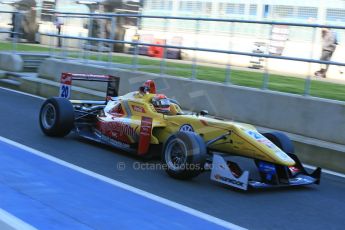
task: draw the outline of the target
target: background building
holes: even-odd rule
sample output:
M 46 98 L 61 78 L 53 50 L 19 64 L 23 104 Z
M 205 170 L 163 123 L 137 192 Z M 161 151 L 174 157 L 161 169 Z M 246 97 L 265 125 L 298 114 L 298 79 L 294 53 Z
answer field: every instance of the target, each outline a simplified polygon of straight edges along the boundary
M 289 26 L 275 26 L 255 24 L 220 22 L 202 22 L 198 24 L 196 21 L 186 20 L 143 19 L 140 33 L 144 38 L 165 39 L 168 44 L 174 41 L 179 40 L 183 46 L 193 46 L 204 48 L 239 51 L 244 52 L 259 52 L 294 57 L 319 59 L 321 50 L 321 29 Z M 297 0 L 284 1 L 280 0 L 174 0 L 144 0 L 142 14 L 147 15 L 175 16 L 190 17 L 234 19 L 268 21 L 318 24 L 331 25 L 344 25 L 345 19 L 345 0 L 307 0 L 303 1 Z M 229 63 L 235 66 L 252 66 L 252 57 L 240 56 L 182 50 L 182 58 L 191 60 L 196 58 L 200 61 L 220 63 L 224 64 Z M 272 59 L 260 65 L 273 71 L 303 75 L 309 74 L 318 69 L 318 65 L 277 60 Z M 345 62 L 343 46 L 345 31 L 339 30 L 333 30 L 336 34 L 339 45 L 333 57 L 333 61 Z M 332 72 L 343 73 L 341 69 Z M 338 77 L 344 78 L 338 74 L 334 74 Z
M 287 1 L 277 0 L 259 0 L 255 1 L 251 0 L 200 0 L 196 1 L 188 0 L 145 0 L 144 3 L 142 14 L 147 15 L 178 16 L 216 18 L 241 19 L 246 20 L 264 20 L 282 22 L 311 23 L 334 25 L 343 25 L 345 21 L 345 0 L 306 0 L 302 1 L 298 0 L 291 0 Z M 210 32 L 219 34 L 228 33 L 232 30 L 229 26 L 222 26 L 218 23 L 208 22 L 204 22 L 200 27 L 200 32 L 208 33 Z M 267 35 L 261 26 L 255 25 L 248 25 L 241 27 L 236 27 L 235 33 L 250 36 L 256 35 L 261 36 Z M 195 31 L 195 23 L 191 22 L 181 21 L 169 24 L 170 29 L 174 29 L 191 31 Z M 309 40 L 311 36 L 308 30 L 295 28 L 290 34 L 291 39 Z M 159 30 L 164 30 L 164 24 L 162 21 L 147 19 L 143 21 L 143 28 Z M 339 33 L 339 40 L 343 35 L 343 33 Z

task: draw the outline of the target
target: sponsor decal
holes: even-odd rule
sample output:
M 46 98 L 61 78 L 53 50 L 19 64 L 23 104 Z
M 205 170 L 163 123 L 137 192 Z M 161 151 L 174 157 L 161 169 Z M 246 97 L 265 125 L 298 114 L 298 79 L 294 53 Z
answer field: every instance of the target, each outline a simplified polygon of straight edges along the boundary
M 256 186 L 265 186 L 268 185 L 262 182 L 257 181 L 253 181 L 252 180 L 251 185 L 255 187 Z
M 260 161 L 258 165 L 259 171 L 266 174 L 266 178 L 268 181 L 272 180 L 273 175 L 277 174 L 276 173 L 276 169 L 274 165 L 273 164 L 261 161 Z
M 291 178 L 290 181 L 289 179 L 290 183 L 310 183 L 311 181 L 304 178 L 300 178 L 298 177 L 296 178 Z
M 259 164 L 259 170 L 262 172 L 274 174 L 276 173 L 276 169 L 274 165 L 272 164 L 260 161 Z
M 135 105 L 132 105 L 132 107 L 133 111 L 143 113 L 145 113 L 145 109 L 143 107 Z
M 61 81 L 59 81 L 63 84 L 67 85 L 71 85 L 72 83 L 72 75 L 68 74 L 65 74 L 65 73 L 61 75 Z
M 147 153 L 150 145 L 152 128 L 152 122 L 153 122 L 152 118 L 148 117 L 142 117 L 141 122 L 140 135 L 139 142 L 138 153 L 139 155 Z
M 101 133 L 114 139 L 125 143 L 129 143 L 131 142 L 128 136 L 134 138 L 132 139 L 137 139 L 137 134 L 135 130 L 127 123 L 122 121 L 118 121 L 104 122 L 100 121 L 98 125 L 99 130 Z
M 246 133 L 253 138 L 258 141 L 258 142 L 263 144 L 270 148 L 281 158 L 285 160 L 289 160 L 291 158 L 286 154 L 279 148 L 268 139 L 266 137 L 259 133 L 255 131 L 249 130 L 247 130 Z
M 73 77 L 76 79 L 81 79 L 94 80 L 101 79 L 108 80 L 109 78 L 109 76 L 108 75 L 104 75 L 90 74 L 73 74 Z
M 110 137 L 102 134 L 98 132 L 96 132 L 96 134 L 102 141 L 110 144 L 117 147 L 122 148 L 130 148 L 130 145 L 127 144 L 113 139 Z
M 68 99 L 70 96 L 71 92 L 72 76 L 69 74 L 62 73 L 61 78 L 60 82 L 61 82 L 59 93 L 59 97 L 66 98 Z
M 296 167 L 292 166 L 287 167 L 289 168 L 290 172 L 294 175 L 298 173 L 299 171 L 300 173 L 300 169 Z
M 192 126 L 188 124 L 185 124 L 181 126 L 179 130 L 179 131 L 190 132 L 194 132 L 194 130 Z
M 59 93 L 59 97 L 66 98 L 68 99 L 70 97 L 71 87 L 70 85 L 62 84 L 61 84 Z
M 265 138 L 264 136 L 257 132 L 252 130 L 246 130 L 246 133 L 251 137 L 257 140 L 259 140 Z
M 291 158 L 285 153 L 277 147 L 276 146 L 275 152 L 279 157 L 286 160 L 290 160 Z
M 127 144 L 113 139 L 110 139 L 108 136 L 109 140 L 109 143 L 115 146 L 118 146 L 124 148 L 130 148 L 130 145 Z
M 276 146 L 269 140 L 265 138 L 266 139 L 258 139 L 257 141 L 263 144 L 272 149 L 274 149 Z
M 218 174 L 217 174 L 213 176 L 215 177 L 214 178 L 219 181 L 226 182 L 224 183 L 229 183 L 237 186 L 244 187 L 244 183 L 235 179 L 225 177 Z

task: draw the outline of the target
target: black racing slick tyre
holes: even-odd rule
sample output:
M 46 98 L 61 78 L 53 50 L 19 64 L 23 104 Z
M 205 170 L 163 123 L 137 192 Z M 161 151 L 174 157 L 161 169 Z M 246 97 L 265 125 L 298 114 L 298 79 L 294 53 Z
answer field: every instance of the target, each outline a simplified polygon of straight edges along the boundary
M 204 165 L 206 161 L 207 155 L 207 151 L 205 143 L 203 139 L 197 134 L 193 132 L 177 132 L 169 137 L 163 147 L 162 156 L 162 163 L 164 164 L 166 173 L 170 176 L 177 179 L 190 179 L 195 177 L 199 175 L 204 169 Z
M 274 144 L 286 153 L 289 154 L 294 154 L 294 146 L 292 142 L 289 137 L 285 134 L 280 132 L 271 132 L 267 133 L 263 133 L 262 135 L 266 137 L 268 139 Z
M 40 125 L 41 129 L 45 135 L 49 136 L 58 137 L 62 137 L 68 135 L 74 126 L 74 110 L 73 106 L 69 100 L 64 98 L 54 97 L 46 100 L 43 104 L 40 111 L 39 120 Z

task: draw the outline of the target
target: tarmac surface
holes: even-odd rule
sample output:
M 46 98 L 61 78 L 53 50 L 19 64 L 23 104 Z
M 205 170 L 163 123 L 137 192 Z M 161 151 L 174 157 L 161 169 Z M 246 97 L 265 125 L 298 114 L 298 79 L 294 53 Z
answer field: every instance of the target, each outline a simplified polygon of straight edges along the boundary
M 209 180 L 210 173 L 205 173 L 190 181 L 180 181 L 170 178 L 164 171 L 159 169 L 158 161 L 145 162 L 138 158 L 129 155 L 124 152 L 77 138 L 72 134 L 64 138 L 52 138 L 44 136 L 38 125 L 38 114 L 43 100 L 9 91 L 0 88 L 0 136 L 4 137 L 28 146 L 65 161 L 143 190 L 184 205 L 240 226 L 251 229 L 344 229 L 345 221 L 344 215 L 345 211 L 345 178 L 331 175 L 324 173 L 321 180 L 321 184 L 303 187 L 257 190 L 244 192 L 214 183 Z

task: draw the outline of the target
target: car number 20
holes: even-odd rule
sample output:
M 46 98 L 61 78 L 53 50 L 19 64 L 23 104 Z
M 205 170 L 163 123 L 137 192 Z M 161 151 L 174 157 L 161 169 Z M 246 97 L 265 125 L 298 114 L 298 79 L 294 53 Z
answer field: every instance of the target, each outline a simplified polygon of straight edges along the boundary
M 70 87 L 72 86 L 68 85 L 62 84 L 60 88 L 60 91 L 59 96 L 65 98 L 69 98 L 70 96 Z

